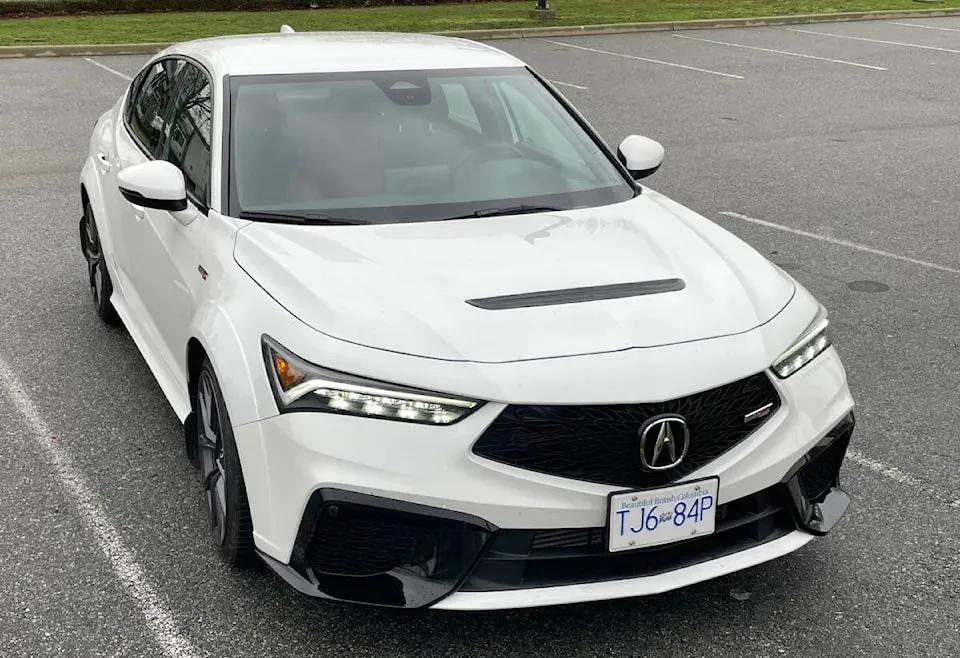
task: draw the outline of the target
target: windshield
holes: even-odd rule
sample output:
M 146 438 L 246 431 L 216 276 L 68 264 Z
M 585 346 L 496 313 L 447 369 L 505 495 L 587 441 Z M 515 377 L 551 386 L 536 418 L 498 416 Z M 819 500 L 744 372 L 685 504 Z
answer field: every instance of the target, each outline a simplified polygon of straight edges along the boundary
M 390 223 L 480 216 L 606 205 L 634 197 L 635 188 L 562 104 L 525 68 L 481 70 L 260 76 L 231 78 L 230 214 L 264 220 L 307 219 L 344 223 Z

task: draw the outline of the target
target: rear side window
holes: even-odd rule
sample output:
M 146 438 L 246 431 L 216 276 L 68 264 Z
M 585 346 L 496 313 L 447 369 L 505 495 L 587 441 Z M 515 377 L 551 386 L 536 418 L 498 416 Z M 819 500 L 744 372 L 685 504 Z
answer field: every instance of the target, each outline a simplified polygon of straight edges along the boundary
M 127 123 L 132 133 L 151 156 L 156 156 L 166 129 L 166 119 L 171 97 L 172 85 L 178 69 L 183 65 L 182 61 L 167 59 L 155 63 L 138 77 L 138 85 L 127 110 Z
M 211 133 L 212 113 L 210 80 L 203 70 L 187 62 L 178 78 L 173 95 L 173 102 L 170 114 L 168 137 L 164 140 L 159 157 L 174 164 L 183 171 L 187 191 L 195 200 L 204 205 L 209 205 L 211 161 Z

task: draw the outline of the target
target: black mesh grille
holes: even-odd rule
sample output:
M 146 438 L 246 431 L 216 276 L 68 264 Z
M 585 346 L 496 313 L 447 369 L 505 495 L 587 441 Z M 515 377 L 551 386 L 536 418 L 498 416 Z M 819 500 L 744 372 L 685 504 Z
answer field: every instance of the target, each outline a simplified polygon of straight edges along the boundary
M 532 550 L 593 546 L 598 546 L 602 544 L 605 534 L 605 528 L 584 528 L 580 529 L 540 530 L 535 533 L 532 545 Z
M 338 516 L 322 515 L 316 529 L 316 540 L 311 548 L 309 559 L 310 566 L 317 571 L 326 574 L 360 576 L 384 573 L 410 562 L 417 552 L 417 546 L 428 536 L 428 531 L 412 523 L 367 519 L 359 515 L 346 513 Z
M 512 466 L 562 477 L 618 486 L 642 488 L 665 485 L 711 462 L 742 441 L 775 413 L 781 403 L 775 388 L 764 372 L 745 379 L 696 394 L 665 402 L 623 405 L 559 406 L 508 406 L 475 444 L 473 450 L 477 455 Z M 686 419 L 690 432 L 690 447 L 685 460 L 677 467 L 668 471 L 648 472 L 640 468 L 639 429 L 648 418 L 665 413 L 679 414 Z M 769 415 L 752 422 L 744 422 L 745 415 L 772 403 Z

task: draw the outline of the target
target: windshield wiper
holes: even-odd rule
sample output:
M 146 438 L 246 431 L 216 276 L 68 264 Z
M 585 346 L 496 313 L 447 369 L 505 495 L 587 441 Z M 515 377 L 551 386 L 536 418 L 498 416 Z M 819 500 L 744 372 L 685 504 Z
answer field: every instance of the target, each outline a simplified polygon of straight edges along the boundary
M 295 223 L 315 225 L 361 225 L 370 223 L 364 220 L 336 217 L 322 213 L 306 212 L 302 213 L 292 212 L 252 211 L 241 211 L 238 218 L 250 220 L 283 223 Z
M 557 207 L 542 205 L 531 205 L 524 204 L 515 206 L 483 208 L 468 214 L 446 219 L 460 219 L 517 215 L 545 212 L 561 211 L 565 209 Z

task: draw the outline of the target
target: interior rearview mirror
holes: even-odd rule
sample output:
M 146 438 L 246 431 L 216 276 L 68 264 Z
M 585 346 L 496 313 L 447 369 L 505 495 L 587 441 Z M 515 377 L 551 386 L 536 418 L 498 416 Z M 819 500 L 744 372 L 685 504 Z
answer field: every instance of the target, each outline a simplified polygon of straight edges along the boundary
M 634 179 L 638 180 L 654 174 L 662 163 L 665 152 L 663 146 L 658 142 L 652 139 L 638 135 L 632 135 L 625 138 L 621 143 L 618 150 L 618 158 Z
M 136 206 L 167 211 L 171 213 L 178 222 L 185 225 L 193 221 L 197 213 L 189 209 L 185 187 L 185 182 L 182 172 L 174 165 L 164 160 L 155 160 L 128 167 L 118 172 L 117 178 L 120 192 L 127 201 Z

